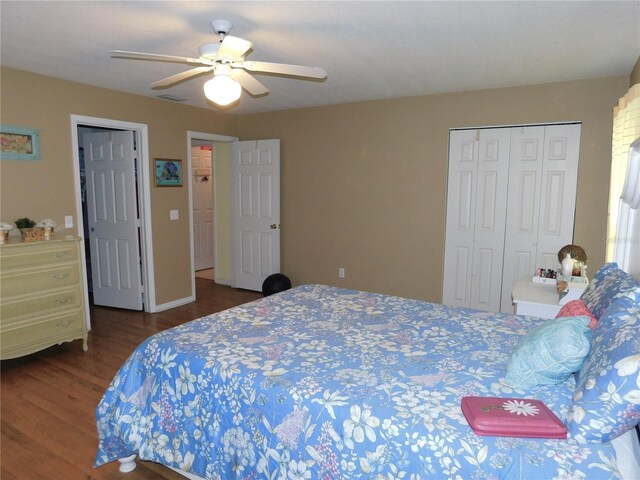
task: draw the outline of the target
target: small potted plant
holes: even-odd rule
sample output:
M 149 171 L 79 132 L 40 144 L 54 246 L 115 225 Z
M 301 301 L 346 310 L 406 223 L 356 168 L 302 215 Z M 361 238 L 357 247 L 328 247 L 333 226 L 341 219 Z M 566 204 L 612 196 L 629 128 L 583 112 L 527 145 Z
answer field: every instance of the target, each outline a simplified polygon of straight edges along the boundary
M 34 227 L 36 226 L 36 222 L 27 217 L 23 217 L 18 219 L 14 222 L 16 226 L 20 231 L 22 235 L 23 239 L 28 240 L 36 239 L 34 233 Z

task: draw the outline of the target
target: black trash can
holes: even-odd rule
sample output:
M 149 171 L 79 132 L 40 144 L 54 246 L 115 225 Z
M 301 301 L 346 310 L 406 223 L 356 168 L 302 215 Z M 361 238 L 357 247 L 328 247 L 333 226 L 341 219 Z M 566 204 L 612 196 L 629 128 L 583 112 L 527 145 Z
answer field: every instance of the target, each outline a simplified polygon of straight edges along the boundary
M 281 292 L 287 290 L 291 288 L 291 282 L 289 278 L 283 274 L 277 273 L 269 276 L 265 279 L 262 285 L 262 292 L 265 297 L 273 294 Z

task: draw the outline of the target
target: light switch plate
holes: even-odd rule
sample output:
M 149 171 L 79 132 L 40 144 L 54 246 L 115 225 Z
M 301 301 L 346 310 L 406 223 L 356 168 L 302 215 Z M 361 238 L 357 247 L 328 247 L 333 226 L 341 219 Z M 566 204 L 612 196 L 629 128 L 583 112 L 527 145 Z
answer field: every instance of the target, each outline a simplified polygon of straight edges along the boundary
M 73 228 L 73 216 L 69 215 L 70 216 L 65 216 L 65 228 Z

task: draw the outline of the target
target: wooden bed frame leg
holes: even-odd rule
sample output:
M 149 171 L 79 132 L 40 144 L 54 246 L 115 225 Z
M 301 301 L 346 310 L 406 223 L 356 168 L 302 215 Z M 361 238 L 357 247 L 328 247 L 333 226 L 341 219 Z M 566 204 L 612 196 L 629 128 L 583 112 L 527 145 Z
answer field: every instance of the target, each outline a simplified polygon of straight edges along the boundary
M 120 463 L 119 471 L 123 473 L 127 473 L 132 471 L 136 468 L 136 464 L 135 460 L 136 458 L 136 454 L 134 454 L 128 457 L 117 459 Z

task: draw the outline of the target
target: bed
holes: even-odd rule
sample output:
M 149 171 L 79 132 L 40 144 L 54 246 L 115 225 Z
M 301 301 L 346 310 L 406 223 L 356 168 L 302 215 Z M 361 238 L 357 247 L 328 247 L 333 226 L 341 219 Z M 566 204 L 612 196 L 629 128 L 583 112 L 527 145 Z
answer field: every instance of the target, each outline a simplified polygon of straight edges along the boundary
M 539 398 L 562 420 L 570 410 L 576 381 L 573 375 L 560 385 L 518 389 L 505 384 L 505 365 L 514 348 L 529 330 L 545 321 L 539 318 L 485 312 L 321 285 L 305 285 L 178 326 L 150 337 L 135 350 L 113 379 L 96 411 L 99 445 L 94 466 L 121 459 L 125 471 L 133 468 L 133 456 L 166 465 L 192 478 L 221 479 L 417 479 L 434 478 L 481 479 L 583 479 L 640 478 L 638 437 L 634 427 L 611 443 L 580 443 L 572 438 L 564 440 L 477 436 L 468 425 L 459 407 L 463 395 Z

